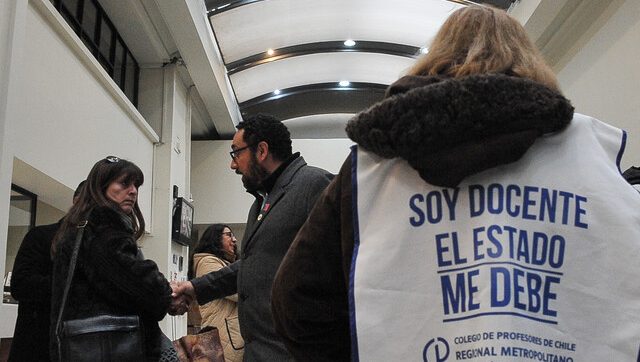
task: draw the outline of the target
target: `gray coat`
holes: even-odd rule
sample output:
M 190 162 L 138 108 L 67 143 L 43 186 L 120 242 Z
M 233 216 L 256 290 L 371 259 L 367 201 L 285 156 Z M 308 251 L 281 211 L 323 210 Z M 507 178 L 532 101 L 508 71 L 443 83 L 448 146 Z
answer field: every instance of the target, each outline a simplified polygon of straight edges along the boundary
M 249 212 L 245 234 L 242 243 L 241 259 L 230 267 L 192 280 L 200 304 L 229 294 L 238 293 L 239 318 L 241 331 L 245 342 L 244 361 L 280 361 L 293 360 L 274 329 L 271 311 L 271 288 L 274 277 L 283 258 L 299 229 L 305 221 L 317 198 L 329 183 L 332 176 L 328 171 L 306 165 L 303 157 L 297 157 L 283 172 L 278 178 L 264 205 L 261 197 L 257 197 Z M 233 282 L 237 276 L 237 290 Z

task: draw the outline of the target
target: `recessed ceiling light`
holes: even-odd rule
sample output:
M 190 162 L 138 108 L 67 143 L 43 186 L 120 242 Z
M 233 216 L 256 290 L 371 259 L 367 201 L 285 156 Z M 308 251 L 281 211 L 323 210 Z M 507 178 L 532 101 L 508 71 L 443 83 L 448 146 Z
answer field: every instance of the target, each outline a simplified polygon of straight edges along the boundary
M 350 85 L 350 82 L 345 80 L 339 82 L 339 86 L 344 87 L 346 87 Z
M 423 54 L 427 54 L 429 51 L 428 47 L 423 47 L 421 48 L 420 49 L 420 53 Z
M 346 39 L 348 40 L 345 40 L 343 44 L 348 47 L 352 47 L 355 46 L 356 42 L 355 41 L 351 39 Z
M 268 55 L 271 56 L 276 52 L 272 49 L 268 49 L 267 52 Z
M 278 89 L 277 89 L 273 91 L 274 95 L 278 95 L 282 92 Z

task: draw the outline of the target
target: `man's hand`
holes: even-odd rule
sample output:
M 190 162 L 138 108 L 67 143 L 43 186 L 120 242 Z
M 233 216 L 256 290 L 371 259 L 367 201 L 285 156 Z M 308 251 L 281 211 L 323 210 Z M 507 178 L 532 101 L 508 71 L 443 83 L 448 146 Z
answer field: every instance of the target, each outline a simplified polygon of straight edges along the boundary
M 172 294 L 172 302 L 168 311 L 170 315 L 181 315 L 187 312 L 189 306 L 195 299 L 195 291 L 192 284 L 188 281 L 178 282 L 173 281 L 175 282 L 171 282 Z

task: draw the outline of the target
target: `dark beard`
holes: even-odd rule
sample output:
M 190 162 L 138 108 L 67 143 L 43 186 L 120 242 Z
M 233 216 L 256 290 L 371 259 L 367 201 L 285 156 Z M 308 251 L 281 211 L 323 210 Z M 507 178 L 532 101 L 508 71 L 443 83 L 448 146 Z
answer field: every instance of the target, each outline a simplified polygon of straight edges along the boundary
M 249 172 L 242 176 L 242 181 L 244 186 L 247 191 L 252 192 L 258 191 L 262 182 L 269 176 L 268 172 L 257 163 L 257 157 L 253 153 L 249 167 Z

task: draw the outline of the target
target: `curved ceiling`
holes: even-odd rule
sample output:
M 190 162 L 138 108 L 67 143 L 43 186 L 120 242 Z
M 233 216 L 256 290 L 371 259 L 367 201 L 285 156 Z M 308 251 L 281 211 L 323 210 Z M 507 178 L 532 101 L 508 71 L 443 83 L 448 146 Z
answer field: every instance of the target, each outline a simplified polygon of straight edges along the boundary
M 321 1 L 311 0 L 205 0 L 209 21 L 233 91 L 243 118 L 258 113 L 270 113 L 282 119 L 305 119 L 309 122 L 325 122 L 328 127 L 336 123 L 344 122 L 345 116 L 359 112 L 382 98 L 385 88 L 405 72 L 426 47 L 449 14 L 472 2 L 464 0 L 325 0 Z M 507 9 L 515 0 L 495 0 L 483 2 Z M 317 130 L 323 128 L 321 124 L 306 128 Z
M 464 0 L 326 0 L 314 2 L 306 0 L 98 0 L 144 69 L 153 69 L 174 63 L 193 101 L 191 136 L 194 140 L 230 139 L 235 131 L 235 126 L 242 118 L 257 112 L 272 113 L 283 119 L 296 138 L 334 138 L 344 134 L 344 124 L 353 114 L 366 108 L 383 96 L 385 87 L 402 73 L 413 61 L 422 46 L 429 43 L 439 25 L 452 9 L 472 2 Z M 481 2 L 507 9 L 525 28 L 552 67 L 561 67 L 593 24 L 610 11 L 609 2 L 573 0 L 541 1 L 485 0 Z M 346 47 L 344 41 L 349 38 L 357 43 Z M 351 82 L 342 86 L 338 83 L 343 80 Z

